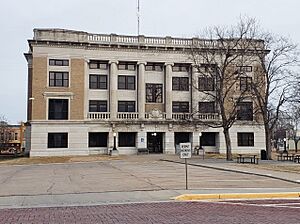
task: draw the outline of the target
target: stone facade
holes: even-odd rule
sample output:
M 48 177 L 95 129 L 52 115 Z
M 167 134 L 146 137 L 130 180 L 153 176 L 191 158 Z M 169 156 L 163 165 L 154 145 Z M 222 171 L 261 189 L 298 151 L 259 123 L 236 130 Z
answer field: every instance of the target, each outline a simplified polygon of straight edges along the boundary
M 196 39 L 160 38 L 137 36 L 100 35 L 74 31 L 55 29 L 36 29 L 34 33 L 34 38 L 29 41 L 30 51 L 26 55 L 29 76 L 28 91 L 28 118 L 30 134 L 27 141 L 31 156 L 77 155 L 106 154 L 114 147 L 114 140 L 120 154 L 136 154 L 139 148 L 148 148 L 151 153 L 176 153 L 180 142 L 191 142 L 193 148 L 201 145 L 209 152 L 223 153 L 226 151 L 222 129 L 203 125 L 203 121 L 212 121 L 220 118 L 219 113 L 199 113 L 199 101 L 204 98 L 203 93 L 198 91 L 198 72 L 193 68 L 191 60 L 186 52 L 189 47 Z M 264 146 L 264 133 L 263 126 L 257 118 L 253 121 L 243 122 L 237 121 L 230 130 L 233 152 L 258 153 Z M 238 139 L 238 133 L 250 133 L 249 146 L 241 146 Z M 183 86 L 178 89 L 174 87 L 176 79 Z

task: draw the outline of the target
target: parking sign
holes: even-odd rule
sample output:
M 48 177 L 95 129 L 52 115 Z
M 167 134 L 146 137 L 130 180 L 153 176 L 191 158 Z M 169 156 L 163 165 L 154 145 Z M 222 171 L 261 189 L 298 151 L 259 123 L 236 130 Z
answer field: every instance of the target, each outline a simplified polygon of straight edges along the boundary
M 180 143 L 180 158 L 182 159 L 186 159 L 191 158 L 192 155 L 191 150 L 191 143 Z

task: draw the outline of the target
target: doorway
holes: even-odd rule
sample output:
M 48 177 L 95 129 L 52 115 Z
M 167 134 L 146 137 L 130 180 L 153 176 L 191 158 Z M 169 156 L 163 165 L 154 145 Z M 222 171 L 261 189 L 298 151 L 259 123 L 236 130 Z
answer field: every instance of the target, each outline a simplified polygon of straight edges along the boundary
M 175 141 L 175 153 L 178 154 L 180 153 L 180 143 L 183 143 L 190 142 L 190 138 L 191 134 L 190 132 L 176 132 L 174 133 Z
M 163 133 L 161 132 L 148 132 L 147 135 L 147 147 L 149 151 L 149 153 L 163 153 Z

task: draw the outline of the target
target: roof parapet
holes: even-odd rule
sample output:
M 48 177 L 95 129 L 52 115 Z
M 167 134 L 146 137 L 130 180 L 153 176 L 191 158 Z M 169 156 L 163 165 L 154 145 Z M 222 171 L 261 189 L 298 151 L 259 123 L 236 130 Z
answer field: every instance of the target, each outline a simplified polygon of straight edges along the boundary
M 99 34 L 89 33 L 81 31 L 77 31 L 64 29 L 34 29 L 34 40 L 41 41 L 50 41 L 63 42 L 82 43 L 97 44 L 114 45 L 125 45 L 142 46 L 165 47 L 184 48 L 188 48 L 200 46 L 207 48 L 220 48 L 220 41 L 216 40 L 203 39 L 197 38 L 174 38 L 169 36 L 163 37 L 147 37 L 143 35 L 135 36 L 124 35 L 110 34 Z M 251 40 L 256 42 L 263 50 L 264 48 L 264 44 L 262 40 Z M 227 40 L 230 42 L 233 40 Z

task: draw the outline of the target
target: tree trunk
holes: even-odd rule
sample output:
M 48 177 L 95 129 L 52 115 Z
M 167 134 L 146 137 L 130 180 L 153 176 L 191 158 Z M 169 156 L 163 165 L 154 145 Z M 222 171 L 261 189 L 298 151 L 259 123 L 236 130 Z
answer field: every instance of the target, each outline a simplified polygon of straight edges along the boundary
M 272 160 L 272 154 L 271 156 L 272 150 L 271 139 L 271 135 L 268 125 L 265 125 L 265 142 L 267 157 L 268 160 Z
M 226 149 L 226 160 L 228 161 L 232 161 L 231 145 L 230 135 L 229 134 L 229 130 L 228 128 L 224 128 L 223 131 L 225 139 Z
M 293 142 L 295 142 L 295 151 L 297 154 L 298 148 L 298 140 Z

